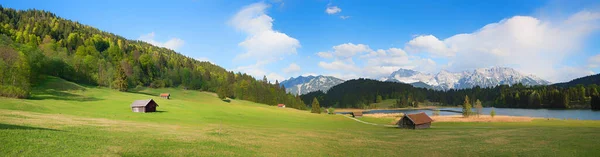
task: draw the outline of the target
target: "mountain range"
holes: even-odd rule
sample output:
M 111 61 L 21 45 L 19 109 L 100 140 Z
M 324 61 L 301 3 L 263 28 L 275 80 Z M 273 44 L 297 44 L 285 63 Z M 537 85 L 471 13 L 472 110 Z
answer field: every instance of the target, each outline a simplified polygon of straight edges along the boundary
M 318 76 L 300 76 L 296 78 L 291 78 L 280 83 L 282 85 L 286 88 L 286 92 L 300 95 L 320 90 L 324 92 L 326 92 L 330 88 L 334 86 L 344 82 L 344 80 L 335 77 L 329 76 L 324 76 L 320 75 Z
M 532 75 L 526 75 L 511 68 L 501 67 L 493 67 L 491 68 L 480 68 L 468 71 L 465 71 L 454 73 L 443 70 L 436 74 L 429 74 L 407 69 L 400 69 L 392 73 L 389 77 L 382 79 L 383 81 L 399 82 L 411 84 L 416 87 L 420 87 L 440 90 L 459 89 L 472 88 L 477 86 L 482 87 L 492 87 L 504 84 L 509 85 L 520 83 L 531 86 L 536 85 L 547 85 L 549 82 Z

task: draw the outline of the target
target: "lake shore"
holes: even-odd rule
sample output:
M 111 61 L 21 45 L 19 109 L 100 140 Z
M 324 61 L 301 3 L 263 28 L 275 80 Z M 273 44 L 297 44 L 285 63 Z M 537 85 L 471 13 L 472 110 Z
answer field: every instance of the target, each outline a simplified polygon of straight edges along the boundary
M 535 119 L 542 119 L 544 118 L 535 117 L 517 116 L 513 116 L 497 115 L 493 117 L 489 115 L 471 116 L 467 118 L 466 118 L 461 115 L 447 115 L 445 116 L 434 116 L 430 117 L 435 121 L 433 122 L 530 122 Z
M 399 108 L 384 108 L 368 109 L 364 109 L 346 108 L 337 108 L 336 107 L 335 112 L 365 112 L 373 110 L 413 110 L 428 109 L 432 109 L 441 108 L 438 106 L 425 106 L 423 107 L 419 107 L 413 108 L 415 107 Z M 457 108 L 459 107 L 453 106 L 444 106 L 444 108 Z
M 497 115 L 493 117 L 489 115 L 471 116 L 467 118 L 466 118 L 461 115 L 445 115 L 443 116 L 431 116 L 431 117 L 434 121 L 435 122 L 529 122 L 535 119 L 545 119 L 538 117 L 516 116 Z M 365 117 L 382 118 L 396 119 L 393 121 L 398 121 L 403 115 L 403 113 L 379 113 L 375 114 L 366 114 L 362 115 Z

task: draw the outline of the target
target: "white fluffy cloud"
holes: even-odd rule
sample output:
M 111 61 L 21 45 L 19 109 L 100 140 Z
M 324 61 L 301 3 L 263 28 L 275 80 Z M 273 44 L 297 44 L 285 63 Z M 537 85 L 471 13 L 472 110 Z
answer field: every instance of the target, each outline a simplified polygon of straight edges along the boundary
M 434 54 L 435 56 L 450 57 L 455 55 L 456 51 L 453 50 L 447 47 L 444 43 L 434 36 L 432 35 L 426 35 L 424 36 L 419 36 L 413 39 L 407 43 L 406 49 L 413 52 L 428 52 Z
M 357 54 L 364 53 L 372 51 L 369 47 L 369 46 L 361 44 L 346 43 L 344 44 L 338 45 L 333 47 L 334 51 L 333 50 L 333 55 L 338 58 L 341 59 L 346 59 L 354 56 Z
M 273 30 L 273 19 L 266 14 L 266 10 L 269 6 L 261 2 L 249 5 L 243 8 L 232 18 L 230 22 L 236 29 L 245 33 L 248 35 L 245 41 L 238 44 L 246 50 L 246 52 L 239 55 L 236 57 L 246 59 L 244 58 L 268 59 L 275 58 L 287 54 L 296 54 L 296 50 L 302 46 L 297 39 L 291 37 L 284 33 Z
M 300 66 L 299 65 L 295 63 L 291 63 L 288 67 L 283 69 L 284 73 L 291 73 L 300 72 L 301 70 Z
M 441 40 L 432 35 L 419 36 L 408 42 L 405 48 L 411 52 L 426 52 L 435 57 L 446 57 L 452 64 L 449 68 L 457 71 L 468 69 L 495 66 L 509 66 L 526 73 L 530 73 L 554 82 L 573 79 L 574 75 L 565 75 L 569 70 L 573 72 L 573 68 L 565 68 L 561 65 L 566 57 L 578 52 L 585 40 L 592 31 L 599 30 L 600 12 L 581 11 L 572 15 L 565 19 L 550 21 L 528 16 L 516 16 L 502 20 L 496 23 L 489 24 L 478 30 L 472 33 L 464 34 L 458 34 L 445 39 Z M 578 71 L 590 71 L 581 68 Z
M 591 68 L 596 68 L 600 67 L 600 54 L 593 56 L 588 59 L 588 61 L 589 65 L 587 65 Z
M 176 38 L 172 38 L 168 40 L 165 42 L 161 42 L 154 40 L 155 34 L 156 33 L 152 32 L 151 33 L 143 35 L 142 35 L 137 39 L 141 41 L 147 42 L 153 45 L 166 48 L 173 50 L 176 50 L 182 46 L 183 46 L 184 42 L 182 39 Z
M 331 47 L 334 51 L 330 52 L 321 52 L 317 54 L 323 58 L 328 59 L 333 58 L 333 61 L 329 62 L 322 61 L 318 63 L 319 67 L 333 72 L 335 72 L 327 75 L 338 76 L 349 80 L 349 77 L 366 77 L 375 79 L 379 79 L 387 76 L 391 73 L 401 68 L 418 70 L 426 72 L 432 71 L 436 69 L 436 63 L 430 59 L 425 59 L 409 55 L 403 50 L 399 48 L 395 48 L 371 50 L 368 45 L 347 43 Z M 355 63 L 352 58 L 358 58 L 359 62 Z
M 347 19 L 351 18 L 351 16 L 339 16 L 340 18 L 344 20 Z
M 358 68 L 351 63 L 349 63 L 339 60 L 335 60 L 337 61 L 329 62 L 331 63 L 321 61 L 318 65 L 323 68 L 325 69 L 332 70 L 349 71 L 358 71 Z
M 331 15 L 334 14 L 338 13 L 342 11 L 342 9 L 336 6 L 328 6 L 325 11 L 326 13 Z
M 317 55 L 322 58 L 332 58 L 333 56 L 331 53 L 327 52 L 318 52 Z
M 282 76 L 276 73 L 271 72 L 267 72 L 264 68 L 265 64 L 266 65 L 270 63 L 267 61 L 259 61 L 255 64 L 254 64 L 246 66 L 240 66 L 232 70 L 233 71 L 237 71 L 245 73 L 254 77 L 258 79 L 262 79 L 264 75 L 265 76 L 266 76 L 268 80 L 273 84 L 276 80 L 280 82 L 286 79 Z
M 233 16 L 229 23 L 238 30 L 246 34 L 247 35 L 246 39 L 238 44 L 241 47 L 246 51 L 238 55 L 237 55 L 235 59 L 242 59 L 246 60 L 251 59 L 256 59 L 256 64 L 237 67 L 234 71 L 241 71 L 260 79 L 265 75 L 272 83 L 276 80 L 282 81 L 285 78 L 275 73 L 265 70 L 266 65 L 282 59 L 283 55 L 295 54 L 297 53 L 297 49 L 301 47 L 300 42 L 296 39 L 291 37 L 286 34 L 273 29 L 273 18 L 267 15 L 266 10 L 270 6 L 262 2 L 258 2 L 244 7 Z M 289 69 L 293 71 L 294 69 Z

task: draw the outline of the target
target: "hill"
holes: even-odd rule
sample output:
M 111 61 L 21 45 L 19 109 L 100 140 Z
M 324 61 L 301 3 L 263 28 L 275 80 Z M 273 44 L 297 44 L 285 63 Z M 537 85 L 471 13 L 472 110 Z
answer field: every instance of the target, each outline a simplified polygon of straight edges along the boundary
M 129 40 L 117 35 L 99 30 L 93 27 L 59 17 L 50 12 L 37 10 L 16 10 L 0 6 L 0 52 L 0 96 L 23 98 L 29 97 L 31 86 L 38 83 L 40 77 L 46 75 L 54 76 L 82 84 L 103 86 L 125 91 L 138 87 L 150 87 L 154 88 L 175 87 L 213 92 L 217 92 L 220 96 L 252 101 L 272 105 L 283 103 L 290 107 L 301 109 L 305 107 L 301 100 L 293 95 L 286 94 L 285 90 L 277 85 L 269 83 L 266 78 L 259 81 L 249 75 L 227 71 L 223 68 L 208 62 L 201 62 L 168 49 L 151 45 L 145 42 L 134 40 Z
M 572 80 L 568 82 L 559 83 L 553 84 L 553 86 L 564 87 L 562 88 L 569 87 L 574 87 L 580 84 L 586 86 L 594 84 L 598 85 L 599 83 L 600 85 L 600 74 L 594 74 L 596 75 L 592 75 L 579 78 Z
M 407 155 L 454 156 L 480 156 L 497 155 L 502 156 L 529 155 L 538 156 L 561 155 L 590 156 L 600 153 L 596 148 L 599 128 L 600 124 L 596 121 L 551 120 L 535 120 L 531 122 L 496 123 L 451 123 L 437 122 L 432 129 L 415 131 L 375 126 L 359 123 L 340 115 L 313 114 L 306 111 L 265 105 L 242 100 L 222 101 L 213 93 L 173 88 L 140 88 L 125 92 L 116 91 L 108 88 L 76 84 L 56 77 L 41 78 L 39 85 L 33 87 L 31 99 L 0 98 L 0 154 L 8 156 L 279 156 L 283 155 L 300 156 L 395 156 L 399 151 Z M 135 99 L 154 99 L 159 105 L 157 113 L 133 113 L 129 106 Z M 173 95 L 171 100 L 161 99 L 156 95 L 167 91 Z M 364 120 L 373 120 L 366 116 Z M 472 151 L 460 151 L 466 149 Z

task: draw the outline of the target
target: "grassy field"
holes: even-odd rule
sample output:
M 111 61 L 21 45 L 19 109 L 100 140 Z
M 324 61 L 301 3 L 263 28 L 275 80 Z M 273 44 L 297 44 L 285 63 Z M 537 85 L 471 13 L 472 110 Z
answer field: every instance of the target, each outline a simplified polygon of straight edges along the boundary
M 233 100 L 229 103 L 220 100 L 212 93 L 175 89 L 140 89 L 129 93 L 119 92 L 105 88 L 82 86 L 54 78 L 49 78 L 46 82 L 35 88 L 31 100 L 0 98 L 0 156 L 401 156 L 412 155 L 435 156 L 594 156 L 600 153 L 600 121 L 538 120 L 531 122 L 497 123 L 434 123 L 433 128 L 425 130 L 407 130 L 362 124 L 340 115 L 311 114 L 306 111 L 280 108 L 245 101 Z M 129 106 L 135 99 L 155 99 L 159 105 L 157 113 L 131 113 Z M 157 95 L 164 92 L 172 93 L 172 100 L 159 99 Z M 363 120 L 381 123 L 389 121 L 364 117 Z

